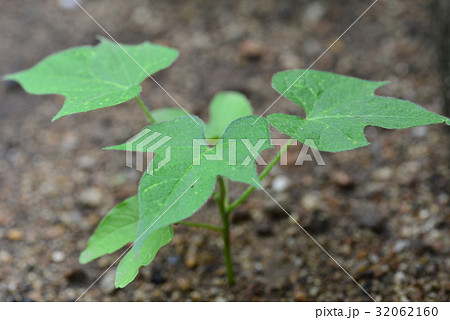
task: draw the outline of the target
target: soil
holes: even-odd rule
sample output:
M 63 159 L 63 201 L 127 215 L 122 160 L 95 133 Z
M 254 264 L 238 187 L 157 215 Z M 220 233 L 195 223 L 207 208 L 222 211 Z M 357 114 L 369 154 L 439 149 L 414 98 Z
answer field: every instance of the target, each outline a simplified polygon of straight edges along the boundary
M 118 257 L 120 251 L 85 265 L 79 264 L 78 257 L 99 221 L 115 204 L 136 192 L 140 173 L 126 167 L 123 153 L 106 151 L 100 148 L 123 142 L 146 125 L 141 110 L 133 103 L 50 121 L 63 103 L 61 96 L 30 96 L 15 83 L 2 81 L 0 108 L 0 301 L 74 301 Z M 302 167 L 293 165 L 301 146 L 289 150 L 289 165 L 276 167 L 265 182 L 267 189 L 300 223 L 377 301 L 448 301 L 450 292 L 449 269 L 449 136 L 443 125 L 434 125 L 398 131 L 366 128 L 370 147 L 337 154 L 322 153 L 326 166 L 307 161 Z M 247 94 L 258 115 L 278 97 L 270 85 L 271 75 L 280 70 L 307 67 L 370 5 L 371 1 L 279 1 L 273 0 L 251 1 L 126 1 L 86 0 L 81 3 L 118 42 L 137 43 L 146 40 L 178 48 L 182 54 L 175 64 L 155 77 L 186 109 L 206 120 L 208 101 L 220 90 L 236 90 Z M 369 297 L 290 219 L 277 208 L 264 192 L 255 192 L 235 213 L 232 231 L 233 255 L 237 285 L 227 288 L 220 236 L 211 231 L 175 226 L 175 239 L 160 251 L 152 265 L 142 268 L 137 279 L 124 289 L 114 290 L 114 267 L 81 298 L 86 301 L 370 301 Z M 391 84 L 378 90 L 378 94 L 411 100 L 434 112 L 442 112 L 444 105 L 438 63 L 433 2 L 428 0 L 380 1 L 315 64 L 313 68 L 374 80 L 390 80 Z M 102 31 L 87 15 L 68 1 L 60 1 L 4 0 L 0 4 L 0 75 L 30 67 L 51 53 L 78 45 L 95 44 Z M 175 104 L 151 81 L 144 81 L 142 99 L 154 109 Z M 219 213 L 209 201 L 191 220 L 219 224 Z M 281 98 L 269 112 L 299 113 L 297 106 Z M 233 182 L 231 197 L 237 197 L 246 186 Z

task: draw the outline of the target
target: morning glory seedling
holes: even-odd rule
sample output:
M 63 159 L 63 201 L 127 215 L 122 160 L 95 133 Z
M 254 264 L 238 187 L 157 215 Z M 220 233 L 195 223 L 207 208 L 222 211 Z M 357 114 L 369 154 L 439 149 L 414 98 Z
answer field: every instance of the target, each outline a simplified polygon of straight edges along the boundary
M 118 45 L 102 37 L 98 45 L 77 47 L 51 55 L 30 69 L 6 76 L 5 79 L 17 81 L 31 94 L 57 94 L 65 96 L 65 102 L 53 120 L 68 115 L 113 106 L 135 98 L 151 124 L 139 134 L 124 144 L 107 148 L 117 150 L 151 152 L 156 154 L 150 167 L 142 175 L 137 194 L 116 205 L 102 220 L 80 255 L 80 263 L 87 263 L 99 257 L 116 251 L 130 243 L 134 244 L 122 258 L 118 266 L 115 282 L 116 287 L 124 287 L 136 277 L 140 267 L 150 264 L 159 250 L 173 239 L 173 224 L 177 223 L 218 231 L 222 235 L 228 283 L 234 284 L 230 237 L 230 215 L 259 185 L 287 149 L 286 144 L 258 176 L 255 160 L 262 151 L 271 148 L 269 124 L 294 139 L 323 151 L 339 152 L 369 145 L 364 134 L 365 126 L 376 126 L 388 129 L 399 129 L 438 123 L 450 123 L 450 119 L 428 111 L 412 102 L 374 95 L 374 90 L 388 83 L 369 81 L 316 70 L 289 70 L 275 74 L 272 81 L 274 89 L 301 107 L 306 113 L 306 118 L 285 114 L 271 114 L 265 118 L 256 116 L 247 98 L 238 92 L 221 92 L 214 97 L 210 105 L 210 121 L 206 124 L 200 119 L 177 108 L 168 108 L 150 111 L 139 98 L 142 81 L 156 72 L 170 66 L 178 56 L 178 50 L 145 42 L 138 45 Z M 217 203 L 222 223 L 221 227 L 185 221 L 202 207 L 210 197 Z M 229 199 L 229 180 L 247 184 L 249 189 L 235 199 Z

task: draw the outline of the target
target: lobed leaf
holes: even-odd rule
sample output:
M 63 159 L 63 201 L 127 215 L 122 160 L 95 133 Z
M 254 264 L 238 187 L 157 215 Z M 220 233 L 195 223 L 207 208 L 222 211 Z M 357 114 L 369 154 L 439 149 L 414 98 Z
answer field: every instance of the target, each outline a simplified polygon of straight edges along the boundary
M 309 145 L 323 151 L 338 152 L 365 146 L 369 144 L 364 135 L 364 127 L 369 126 L 377 126 L 389 129 L 399 129 L 449 121 L 449 119 L 429 111 L 411 102 L 402 100 L 374 95 L 374 90 L 388 83 L 386 82 L 375 82 L 324 72 L 312 70 L 291 70 L 278 73 L 273 77 L 273 87 L 280 93 L 303 108 L 306 113 L 306 118 L 283 114 L 272 114 L 267 117 L 268 122 L 282 132 L 308 145 L 308 139 L 312 140 L 315 145 Z M 296 82 L 301 75 L 304 75 Z
M 104 38 L 100 38 L 100 42 L 96 47 L 85 46 L 69 49 L 49 56 L 30 69 L 5 76 L 5 79 L 12 80 L 19 82 L 27 92 L 34 94 L 59 94 L 66 97 L 63 107 L 53 119 L 54 120 L 66 115 L 88 111 L 120 104 L 137 96 L 141 91 L 140 83 L 150 75 L 171 65 L 177 59 L 178 51 L 174 49 L 145 42 L 138 45 L 119 45 Z M 132 58 L 125 53 L 122 48 L 128 52 Z
M 108 149 L 140 151 L 144 152 L 149 151 L 157 153 L 153 161 L 153 174 L 143 174 L 139 188 L 139 202 L 140 212 L 139 230 L 140 234 L 146 230 L 152 231 L 188 218 L 202 206 L 212 194 L 218 174 L 233 180 L 246 183 L 259 187 L 253 179 L 258 180 L 254 159 L 258 156 L 259 152 L 271 147 L 267 122 L 263 119 L 253 124 L 258 117 L 248 116 L 237 119 L 230 124 L 223 135 L 221 142 L 211 148 L 206 144 L 203 121 L 196 119 L 201 125 L 197 125 L 190 117 L 186 116 L 170 121 L 158 123 L 147 128 L 144 133 L 133 141 Z M 166 143 L 153 148 L 158 143 L 153 139 L 149 139 L 158 133 L 160 138 L 171 137 Z M 136 243 L 135 248 L 138 256 L 145 253 L 142 249 L 143 237 Z M 156 165 L 165 161 L 168 147 L 171 155 L 170 161 L 160 167 Z M 249 151 L 246 145 L 258 146 L 257 151 Z M 214 155 L 219 153 L 222 149 L 222 156 L 214 160 L 210 160 Z M 192 148 L 195 142 L 200 148 Z

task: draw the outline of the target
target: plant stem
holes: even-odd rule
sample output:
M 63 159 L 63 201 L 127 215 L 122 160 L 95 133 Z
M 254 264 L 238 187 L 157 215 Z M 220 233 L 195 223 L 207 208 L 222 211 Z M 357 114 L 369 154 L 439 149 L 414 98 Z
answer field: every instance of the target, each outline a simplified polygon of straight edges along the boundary
M 148 108 L 143 102 L 140 98 L 141 97 L 137 96 L 135 98 L 141 108 L 145 114 L 149 122 L 152 124 L 156 123 L 156 121 L 151 114 L 150 110 Z
M 220 191 L 219 192 L 219 196 L 217 200 L 222 220 L 223 227 L 222 228 L 222 234 L 224 246 L 224 255 L 226 266 L 228 283 L 230 286 L 234 284 L 234 275 L 232 262 L 230 242 L 230 224 L 229 215 L 227 214 L 228 194 L 228 188 L 227 184 L 224 180 L 223 177 L 219 176 L 218 179 Z
M 177 222 L 179 224 L 194 227 L 202 228 L 220 232 L 222 233 L 224 246 L 223 248 L 227 274 L 228 283 L 230 286 L 234 284 L 234 274 L 231 254 L 230 237 L 230 220 L 229 216 L 232 211 L 248 198 L 249 195 L 255 190 L 254 186 L 249 187 L 241 196 L 230 205 L 229 202 L 228 185 L 228 181 L 221 176 L 218 176 L 219 188 L 220 189 L 218 194 L 214 192 L 213 195 L 214 200 L 218 203 L 220 213 L 222 221 L 222 227 L 206 224 L 184 221 Z M 259 177 L 260 180 L 264 179 L 286 151 L 288 147 L 295 139 L 290 139 L 280 150 L 278 153 L 261 173 Z M 152 124 L 156 123 L 156 122 L 147 106 L 142 101 L 139 96 L 134 97 L 145 114 L 149 122 Z
M 259 179 L 262 180 L 264 179 L 281 157 L 287 150 L 289 146 L 295 139 L 291 138 L 280 150 L 278 153 L 261 173 L 259 176 Z M 227 215 L 229 214 L 237 207 L 248 198 L 249 195 L 255 190 L 255 186 L 251 186 L 237 199 L 231 204 L 228 206 L 227 211 Z
M 205 224 L 198 223 L 187 221 L 180 221 L 176 223 L 179 224 L 194 227 L 202 228 L 220 232 L 223 232 L 223 228 L 217 226 Z

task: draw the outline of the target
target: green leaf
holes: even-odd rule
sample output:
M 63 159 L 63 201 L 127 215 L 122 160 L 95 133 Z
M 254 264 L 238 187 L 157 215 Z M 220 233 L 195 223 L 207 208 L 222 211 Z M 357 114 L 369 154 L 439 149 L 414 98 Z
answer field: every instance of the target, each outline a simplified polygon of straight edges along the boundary
M 103 255 L 112 253 L 129 243 L 134 242 L 139 237 L 138 230 L 139 211 L 138 200 L 138 196 L 136 195 L 125 200 L 113 208 L 101 222 L 89 240 L 87 247 L 81 254 L 80 259 L 80 263 L 87 263 Z M 172 226 L 166 226 L 152 232 L 145 233 L 145 241 L 142 247 L 142 254 L 136 258 L 134 252 L 134 247 L 124 256 L 119 264 L 116 275 L 116 287 L 124 287 L 135 278 L 140 267 L 150 264 L 161 247 L 170 242 L 173 237 L 173 231 Z
M 143 242 L 141 249 L 141 254 L 137 255 L 134 246 L 122 259 L 119 264 L 116 272 L 115 285 L 118 288 L 122 288 L 129 284 L 136 277 L 141 266 L 145 266 L 151 263 L 155 257 L 159 249 L 171 241 L 173 237 L 173 230 L 172 226 L 167 226 L 144 235 L 145 239 Z
M 250 184 L 259 187 L 257 183 L 258 179 L 254 160 L 261 151 L 271 147 L 267 122 L 263 119 L 253 124 L 258 117 L 254 116 L 246 116 L 233 121 L 226 130 L 221 140 L 212 148 L 206 145 L 203 122 L 197 118 L 198 126 L 190 117 L 186 116 L 170 121 L 158 123 L 145 129 L 140 136 L 125 144 L 108 149 L 128 150 L 157 153 L 153 161 L 153 174 L 144 174 L 141 180 L 139 188 L 139 199 L 140 211 L 139 234 L 148 229 L 155 230 L 188 218 L 204 204 L 213 192 L 217 176 L 221 175 L 233 180 Z M 135 245 L 137 255 L 143 254 L 144 250 L 140 250 L 144 239 L 140 239 Z M 212 161 L 211 157 L 222 149 L 222 157 Z M 169 161 L 160 167 L 157 167 L 165 161 L 169 147 L 171 156 Z M 158 141 L 162 141 L 166 137 L 171 138 L 164 144 L 159 146 Z M 195 142 L 201 148 L 192 148 Z M 250 152 L 246 146 L 255 146 Z M 158 139 L 153 139 L 155 135 L 159 135 Z
M 176 118 L 181 116 L 185 116 L 186 114 L 187 113 L 182 110 L 183 109 L 170 107 L 171 108 L 165 108 L 157 109 L 151 112 L 152 117 L 154 118 L 156 122 L 160 122 L 172 120 Z
M 138 224 L 139 216 L 138 197 L 136 194 L 135 196 L 128 198 L 111 209 L 101 222 L 89 240 L 86 248 L 81 254 L 79 259 L 80 263 L 87 263 L 103 255 L 112 253 L 119 249 L 128 243 L 135 241 L 138 236 Z
M 210 122 L 206 124 L 206 139 L 216 139 L 221 137 L 228 125 L 233 121 L 244 116 L 251 115 L 253 112 L 251 105 L 246 96 L 240 93 L 231 91 L 224 91 L 226 92 L 221 92 L 215 95 L 210 104 Z
M 446 117 L 435 114 L 411 102 L 392 98 L 375 96 L 374 91 L 388 82 L 375 82 L 319 71 L 291 70 L 278 73 L 273 77 L 273 87 L 280 93 L 303 108 L 307 114 L 305 119 L 293 115 L 279 114 L 272 114 L 267 117 L 269 122 L 280 131 L 310 146 L 323 151 L 337 152 L 356 148 L 368 145 L 364 132 L 365 126 L 377 126 L 389 129 L 399 129 L 449 121 Z M 295 81 L 303 74 L 301 78 L 296 82 Z
M 51 55 L 30 69 L 6 76 L 5 79 L 12 80 L 19 82 L 27 92 L 34 94 L 59 94 L 66 97 L 63 107 L 54 118 L 54 120 L 66 115 L 93 110 L 120 104 L 137 96 L 141 91 L 140 83 L 150 75 L 171 65 L 177 59 L 178 51 L 174 49 L 145 42 L 138 45 L 121 45 L 133 58 L 129 56 L 115 43 L 100 37 L 100 42 L 96 47 L 86 46 L 73 48 Z

